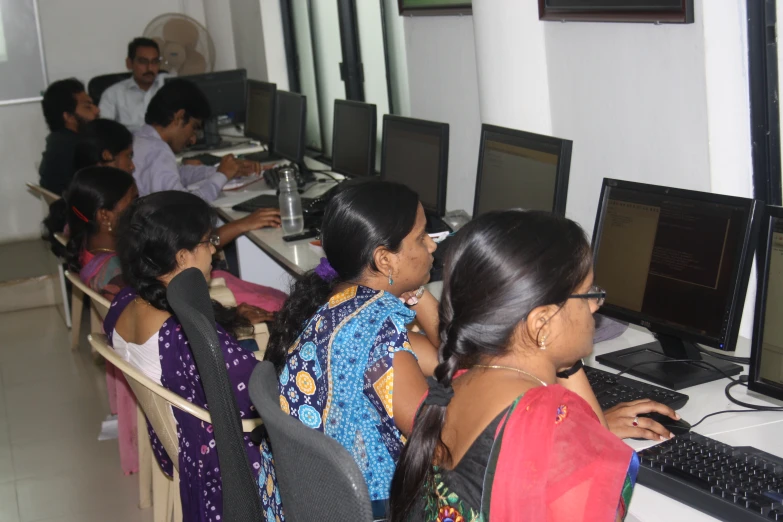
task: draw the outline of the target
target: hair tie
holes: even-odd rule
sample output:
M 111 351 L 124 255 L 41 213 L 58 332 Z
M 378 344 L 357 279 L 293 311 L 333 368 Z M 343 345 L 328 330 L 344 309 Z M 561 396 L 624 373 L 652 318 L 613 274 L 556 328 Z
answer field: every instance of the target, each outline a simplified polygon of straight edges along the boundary
M 445 407 L 449 404 L 454 395 L 453 387 L 450 385 L 447 386 L 441 383 L 434 377 L 429 377 L 427 380 L 429 391 L 427 396 L 424 401 L 423 405 L 435 405 Z
M 89 223 L 90 221 L 87 217 L 74 206 L 71 206 L 72 210 L 77 217 L 86 223 Z
M 314 271 L 320 278 L 326 282 L 330 282 L 338 277 L 338 274 L 330 264 L 327 258 L 322 257 L 319 264 Z

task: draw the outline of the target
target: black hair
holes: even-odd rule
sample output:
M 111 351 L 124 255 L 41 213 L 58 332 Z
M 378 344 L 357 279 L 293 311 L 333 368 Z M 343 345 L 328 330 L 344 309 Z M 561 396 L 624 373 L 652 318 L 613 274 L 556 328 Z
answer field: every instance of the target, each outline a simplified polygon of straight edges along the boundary
M 133 143 L 133 135 L 124 125 L 113 120 L 100 118 L 88 123 L 81 129 L 79 142 L 75 148 L 74 159 L 74 172 L 86 167 L 98 165 L 103 162 L 103 152 L 108 150 L 112 157 L 131 147 Z
M 125 281 L 134 288 L 140 297 L 158 309 L 174 313 L 166 299 L 166 287 L 157 278 L 174 271 L 177 267 L 176 254 L 181 250 L 194 250 L 214 228 L 217 215 L 214 209 L 200 197 L 184 191 L 162 191 L 137 199 L 121 216 L 117 234 L 118 240 L 117 249 Z M 253 331 L 249 321 L 237 313 L 235 308 L 228 309 L 213 301 L 216 321 L 231 334 L 236 337 Z
M 456 234 L 447 254 L 444 268 L 443 291 L 439 310 L 440 332 L 439 363 L 433 375 L 443 386 L 450 386 L 457 370 L 470 368 L 484 358 L 505 354 L 516 328 L 537 307 L 554 304 L 562 305 L 589 274 L 592 264 L 591 250 L 583 230 L 575 222 L 546 212 L 511 210 L 486 213 L 470 222 Z M 449 462 L 452 457 L 440 438 L 447 411 L 445 406 L 429 405 L 422 407 L 407 443 L 401 454 L 392 483 L 390 498 L 390 521 L 407 520 L 425 485 L 433 479 L 432 468 L 436 456 L 442 462 Z
M 76 173 L 64 196 L 66 220 L 69 228 L 69 239 L 66 249 L 66 261 L 71 269 L 77 272 L 82 268 L 79 259 L 82 250 L 86 248 L 90 237 L 99 231 L 100 225 L 97 220 L 97 214 L 100 209 L 112 210 L 134 184 L 133 176 L 124 171 L 112 167 L 100 166 L 96 166 L 83 169 Z
M 174 79 L 169 81 L 154 95 L 149 104 L 145 117 L 145 123 L 152 125 L 168 126 L 174 119 L 176 113 L 184 108 L 186 122 L 192 117 L 205 121 L 210 117 L 211 111 L 208 99 L 195 83 L 182 79 Z
M 51 83 L 43 95 L 42 104 L 43 112 L 45 120 L 49 128 L 52 132 L 65 128 L 65 122 L 63 118 L 63 113 L 75 113 L 77 105 L 76 95 L 86 91 L 83 83 L 74 78 L 70 78 Z
M 132 60 L 135 59 L 138 48 L 143 47 L 147 47 L 154 48 L 160 53 L 159 45 L 153 40 L 149 38 L 141 37 L 137 37 L 132 40 L 128 45 L 127 53 L 127 57 Z
M 373 255 L 378 246 L 394 252 L 398 251 L 404 238 L 411 232 L 415 223 L 419 202 L 417 194 L 404 185 L 376 180 L 343 182 L 327 205 L 321 229 L 322 245 L 329 263 L 338 274 L 337 278 L 327 282 L 313 271 L 307 273 L 293 285 L 290 295 L 270 328 L 270 338 L 264 359 L 273 362 L 278 372 L 282 371 L 288 349 L 298 338 L 305 323 L 328 298 L 338 283 L 356 281 L 367 269 L 377 271 Z

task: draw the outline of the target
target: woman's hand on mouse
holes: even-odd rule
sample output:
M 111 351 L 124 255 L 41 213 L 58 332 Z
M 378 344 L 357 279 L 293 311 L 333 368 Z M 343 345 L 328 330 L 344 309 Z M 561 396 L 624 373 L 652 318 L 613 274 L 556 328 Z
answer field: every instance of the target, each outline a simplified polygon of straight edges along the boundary
M 645 414 L 655 412 L 665 415 L 675 420 L 680 420 L 679 415 L 668 406 L 648 399 L 643 399 L 619 404 L 605 411 L 604 415 L 611 432 L 621 438 L 642 438 L 657 441 L 664 441 L 674 437 L 672 433 L 659 423 L 648 418 L 639 416 Z

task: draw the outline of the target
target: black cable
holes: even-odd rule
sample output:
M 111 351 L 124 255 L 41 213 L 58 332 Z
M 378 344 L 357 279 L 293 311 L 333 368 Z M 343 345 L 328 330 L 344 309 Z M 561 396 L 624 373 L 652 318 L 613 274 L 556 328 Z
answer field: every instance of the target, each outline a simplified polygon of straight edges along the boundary
M 649 364 L 674 363 L 690 363 L 698 366 L 701 365 L 705 365 L 718 372 L 723 374 L 727 378 L 734 383 L 740 384 L 740 381 L 735 378 L 723 370 L 708 362 L 704 361 L 699 361 L 691 359 L 666 359 L 668 360 L 649 361 L 645 361 L 634 364 L 624 369 L 615 375 L 619 376 L 630 371 L 636 367 Z M 704 369 L 709 369 L 702 366 L 699 366 Z
M 748 378 L 748 376 L 742 375 L 739 380 L 733 381 L 727 385 L 724 391 L 725 395 L 731 402 L 748 409 L 740 410 L 724 410 L 708 414 L 697 422 L 691 425 L 691 429 L 695 428 L 705 420 L 710 417 L 721 414 L 732 413 L 759 412 L 783 412 L 783 407 L 775 407 L 752 404 L 741 401 L 732 396 L 730 390 L 735 386 L 740 385 L 744 385 Z
M 733 403 L 738 405 L 749 409 L 755 411 L 783 411 L 783 407 L 778 407 L 758 405 L 753 404 L 744 402 L 739 400 L 732 396 L 730 392 L 731 388 L 739 384 L 743 384 L 739 381 L 728 384 L 725 389 L 724 392 L 727 398 Z
M 716 353 L 705 349 L 697 345 L 699 351 L 711 357 L 718 359 L 736 363 L 750 365 L 750 358 L 732 356 L 721 354 Z
M 330 171 L 320 170 L 311 170 L 311 172 L 316 173 L 322 174 L 330 178 L 335 182 L 340 183 L 342 180 L 332 175 Z
M 759 410 L 745 409 L 747 410 L 724 410 L 712 413 L 706 415 L 697 422 L 691 425 L 691 429 L 695 428 L 705 420 L 710 417 L 722 414 L 733 413 L 738 413 L 755 412 Z

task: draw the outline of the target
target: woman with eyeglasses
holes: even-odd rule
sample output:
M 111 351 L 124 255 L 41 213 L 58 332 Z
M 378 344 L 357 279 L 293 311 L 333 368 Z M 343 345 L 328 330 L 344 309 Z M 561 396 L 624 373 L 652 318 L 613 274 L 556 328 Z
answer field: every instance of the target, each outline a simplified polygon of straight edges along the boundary
M 635 453 L 615 435 L 626 436 L 619 423 L 638 429 L 639 421 L 614 413 L 619 427 L 611 434 L 580 364 L 593 350 L 594 314 L 603 302 L 606 293 L 593 285 L 591 249 L 581 228 L 575 222 L 543 212 L 505 211 L 488 213 L 470 222 L 457 234 L 446 258 L 439 328 L 440 336 L 439 361 L 394 474 L 389 509 L 392 521 L 425 520 L 504 521 L 508 520 L 553 521 L 573 520 L 610 522 L 624 519 L 639 465 Z M 658 404 L 668 415 L 674 412 Z
M 117 249 L 124 278 L 129 286 L 118 293 L 104 322 L 104 328 L 115 351 L 154 381 L 198 406 L 209 409 L 198 371 L 182 327 L 167 301 L 166 289 L 171 280 L 184 270 L 195 267 L 209 280 L 211 276 L 211 264 L 217 239 L 214 235 L 216 213 L 204 200 L 188 192 L 169 191 L 155 193 L 136 200 L 119 219 Z M 212 426 L 174 408 L 178 427 L 179 453 L 170 457 L 179 459 L 180 487 L 184 521 L 218 521 L 222 515 L 221 477 Z M 247 383 L 258 359 L 239 345 L 237 338 L 251 323 L 234 310 L 226 309 L 214 303 L 218 337 L 240 413 L 243 418 L 258 417 L 249 397 Z M 259 474 L 262 452 L 269 450 L 263 443 L 259 449 L 246 435 L 245 440 L 248 459 L 255 473 Z M 172 464 L 156 437 L 152 437 L 153 449 L 163 470 L 172 474 Z M 279 510 L 279 503 L 267 506 L 275 512 Z

